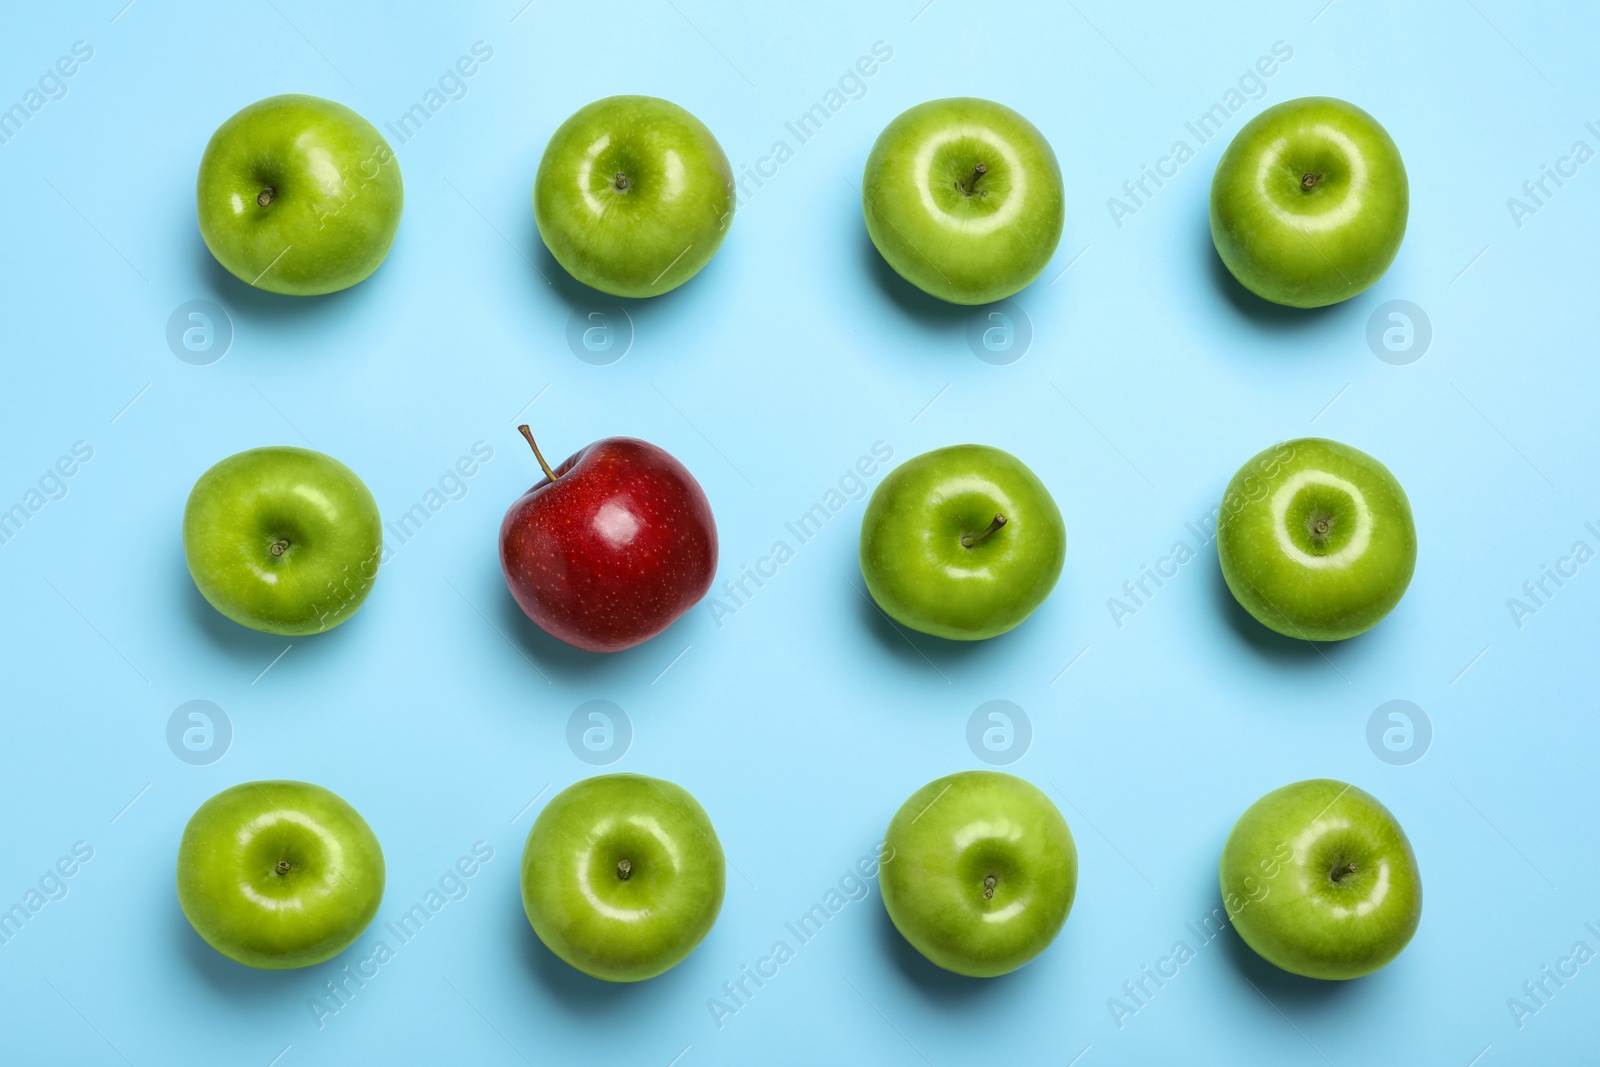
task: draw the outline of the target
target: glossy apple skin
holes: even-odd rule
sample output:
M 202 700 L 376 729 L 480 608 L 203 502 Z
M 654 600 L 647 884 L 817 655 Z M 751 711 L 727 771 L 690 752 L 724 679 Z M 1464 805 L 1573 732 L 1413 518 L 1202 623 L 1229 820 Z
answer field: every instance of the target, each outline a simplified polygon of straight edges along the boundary
M 353 943 L 376 915 L 385 885 L 385 865 L 379 842 L 364 819 L 339 796 L 320 786 L 298 781 L 271 780 L 242 783 L 218 793 L 200 806 L 185 827 L 178 853 L 176 886 L 182 911 L 199 935 L 219 953 L 253 968 L 287 969 L 311 966 L 331 958 Z
M 584 106 L 552 135 L 540 163 L 533 190 L 534 221 L 551 255 L 579 282 L 612 295 L 646 298 L 669 291 L 689 280 L 709 262 L 730 228 L 736 204 L 733 174 L 722 148 L 706 126 L 684 109 L 668 101 L 646 96 L 611 96 Z M 626 188 L 618 190 L 616 175 L 626 174 Z
M 879 880 L 885 906 L 896 928 L 922 955 L 941 968 L 970 977 L 995 977 L 1023 966 L 1051 944 L 1068 916 L 1076 894 L 1078 863 L 1074 839 L 1060 811 L 1041 790 L 1020 778 L 996 771 L 976 770 L 952 774 L 929 783 L 912 795 L 893 817 L 886 835 Z
M 308 95 L 288 94 L 263 99 L 234 114 L 213 133 L 201 161 L 197 183 L 198 227 L 207 246 L 223 268 L 247 283 L 270 292 L 299 296 L 325 294 L 352 286 L 371 275 L 386 257 L 397 230 L 403 207 L 403 184 L 397 160 L 383 136 L 359 114 L 336 102 Z M 269 203 L 263 206 L 257 200 L 267 187 L 274 191 Z
M 885 260 L 904 279 L 936 298 L 958 304 L 985 304 L 1012 296 L 1037 278 L 1057 248 L 1064 226 L 1064 192 L 1059 166 L 1048 141 L 1026 118 L 1001 104 L 973 97 L 926 101 L 902 113 L 883 130 L 869 154 L 863 178 L 863 210 L 868 233 Z M 987 172 L 974 180 L 977 165 L 985 165 Z
M 1219 866 L 1222 899 L 1236 931 L 1253 950 L 1277 967 L 1306 977 L 1331 980 L 1355 978 L 1374 972 L 1392 961 L 1407 945 L 1421 922 L 1422 886 L 1415 855 L 1398 821 L 1377 799 L 1359 788 L 1329 778 L 1297 782 L 1264 795 L 1243 814 L 1227 838 Z
M 1352 447 L 1326 439 L 1303 437 L 1265 449 L 1239 469 L 1227 487 L 1219 513 L 1216 542 L 1222 574 L 1237 601 L 1259 622 L 1284 635 L 1310 641 L 1342 640 L 1365 632 L 1385 617 L 1403 597 L 1416 566 L 1417 538 L 1409 501 L 1397 480 L 1378 460 Z M 1320 537 L 1316 529 L 1323 520 L 1329 527 Z
M 698 483 L 682 464 L 656 445 L 620 436 L 591 444 L 555 468 L 556 482 L 543 478 L 509 508 L 500 531 L 500 559 L 508 588 L 527 616 L 549 634 L 573 646 L 595 652 L 613 652 L 632 647 L 660 633 L 704 596 L 714 579 L 718 555 L 717 532 L 709 503 Z
M 200 477 L 190 493 L 183 518 L 183 543 L 189 570 L 202 596 L 221 613 L 239 624 L 265 632 L 290 636 L 317 634 L 347 621 L 363 603 L 374 584 L 382 550 L 381 520 L 375 500 L 357 475 L 336 458 L 298 447 L 274 446 L 240 452 L 217 463 Z
M 1043 483 L 1017 458 L 997 448 L 971 444 L 944 447 L 914 457 L 893 470 L 876 489 L 862 518 L 860 568 L 873 599 L 892 619 L 915 630 L 954 640 L 978 640 L 995 636 L 1018 626 L 1050 593 L 1062 570 L 1067 539 L 1061 514 Z M 971 546 L 963 546 L 961 537 L 983 531 L 999 513 L 1006 516 L 1007 524 Z
M 556 796 L 541 812 L 527 838 L 520 870 L 524 910 L 538 937 L 556 956 L 582 972 L 610 982 L 636 982 L 661 974 L 685 959 L 713 927 L 725 893 L 725 858 L 709 817 L 695 798 L 675 783 L 635 774 L 609 774 L 580 781 Z M 620 876 L 622 862 L 627 862 L 627 878 Z
M 1366 290 L 1386 272 L 1403 241 L 1409 210 L 1408 178 L 1396 144 L 1376 119 L 1354 105 L 1328 97 L 1306 97 L 1271 106 L 1245 125 L 1224 152 L 1214 176 L 1210 197 L 1211 232 L 1217 252 L 1233 276 L 1253 293 L 1275 303 L 1302 308 L 1320 307 L 1346 300 Z M 1304 188 L 1305 176 L 1316 176 L 1311 188 Z

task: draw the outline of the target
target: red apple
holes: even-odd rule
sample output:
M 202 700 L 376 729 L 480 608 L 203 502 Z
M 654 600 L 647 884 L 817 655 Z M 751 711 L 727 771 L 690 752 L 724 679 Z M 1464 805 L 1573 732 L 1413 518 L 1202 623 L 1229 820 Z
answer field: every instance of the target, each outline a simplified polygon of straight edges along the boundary
M 699 484 L 681 463 L 657 446 L 633 438 L 607 438 L 589 445 L 552 470 L 543 458 L 527 425 L 520 426 L 546 476 L 510 506 L 500 530 L 500 558 L 509 590 L 528 617 L 549 634 L 573 646 L 601 653 L 630 648 L 660 633 L 704 596 L 713 581 L 718 555 L 717 534 L 709 502 Z

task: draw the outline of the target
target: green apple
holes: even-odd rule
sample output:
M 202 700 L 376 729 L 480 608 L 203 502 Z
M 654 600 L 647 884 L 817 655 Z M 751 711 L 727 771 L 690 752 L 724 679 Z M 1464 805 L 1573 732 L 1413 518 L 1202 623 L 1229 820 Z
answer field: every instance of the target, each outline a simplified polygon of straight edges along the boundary
M 671 782 L 635 774 L 609 774 L 582 780 L 560 793 L 543 809 L 530 831 L 522 857 L 521 882 L 524 910 L 538 937 L 557 957 L 586 974 L 612 982 L 634 982 L 657 976 L 683 961 L 709 932 L 719 914 L 725 891 L 725 859 L 708 814 L 688 792 Z
M 1305 97 L 1269 107 L 1245 125 L 1224 152 L 1215 171 L 1210 196 L 1210 224 L 1216 251 L 1233 276 L 1250 291 L 1272 302 L 1306 309 L 1343 301 L 1364 291 L 1381 277 L 1395 257 L 1406 231 L 1409 200 L 1407 175 L 1396 144 L 1372 116 L 1354 105 L 1328 97 Z
M 385 259 L 399 224 L 404 199 L 399 163 L 382 135 L 360 115 L 336 102 L 307 95 L 289 94 L 265 98 L 237 112 L 213 133 L 202 158 L 197 183 L 198 227 L 207 246 L 223 268 L 254 287 L 289 295 L 319 295 L 345 289 L 370 276 Z
M 622 297 L 645 297 L 663 294 L 687 282 L 709 262 L 729 230 L 736 207 L 733 173 L 721 146 L 704 124 L 680 106 L 655 97 L 622 95 L 602 99 L 584 106 L 557 129 L 547 145 L 534 182 L 533 205 L 536 226 L 551 255 L 580 283 Z
M 924 957 L 945 970 L 973 977 L 994 977 L 1018 969 L 1049 946 L 1063 926 L 1074 901 L 1078 870 L 1075 842 L 1060 811 L 1041 790 L 1020 778 L 996 771 L 972 770 L 933 780 L 913 794 L 893 817 L 885 837 L 880 882 L 885 907 L 896 928 Z
M 379 908 L 385 883 L 385 864 L 379 842 L 359 813 L 333 792 L 311 783 L 279 780 L 241 783 L 212 796 L 192 815 L 183 833 L 176 865 L 179 905 L 196 932 L 218 952 L 248 966 L 266 969 L 300 968 L 323 962 L 347 948 L 369 924 Z
M 1229 918 L 1245 943 L 1275 967 L 1316 979 L 1351 979 L 1375 972 L 1395 958 L 1413 937 L 1421 916 L 1422 886 L 1413 849 L 1396 819 L 1379 801 L 1359 788 L 1332 779 L 1313 779 L 1284 786 L 1261 797 L 1240 818 L 1227 838 L 1219 865 L 1221 893 Z
M 1222 575 L 1235 598 L 1258 621 L 1281 634 L 1310 641 L 1340 640 L 1360 634 L 1378 623 L 1399 603 L 1410 581 L 1416 562 L 1417 539 L 1409 502 L 1397 480 L 1378 460 L 1352 447 L 1325 439 L 1302 437 L 1266 449 L 1241 467 L 1227 486 L 1219 512 L 1216 541 Z
M 1062 515 L 1042 482 L 1017 458 L 995 447 L 967 444 L 936 449 L 902 463 L 876 488 L 863 517 L 860 545 L 860 567 L 872 598 L 892 620 L 919 631 L 959 641 L 990 638 L 1018 626 L 1049 594 L 1062 571 L 1066 539 Z
M 1059 166 L 1048 141 L 1026 118 L 1001 104 L 973 97 L 926 101 L 900 114 L 881 132 L 868 157 L 863 178 L 863 210 L 868 233 L 885 260 L 902 278 L 938 299 L 965 305 L 986 304 L 1014 295 L 1039 276 L 1056 249 L 1064 226 L 1064 192 Z
M 372 495 L 353 471 L 328 455 L 297 447 L 279 446 L 242 451 L 217 463 L 201 476 L 190 493 L 183 520 L 183 543 L 189 570 L 202 596 L 224 616 L 253 629 L 285 636 L 320 633 L 349 619 L 362 604 L 374 583 L 382 548 L 381 518 Z

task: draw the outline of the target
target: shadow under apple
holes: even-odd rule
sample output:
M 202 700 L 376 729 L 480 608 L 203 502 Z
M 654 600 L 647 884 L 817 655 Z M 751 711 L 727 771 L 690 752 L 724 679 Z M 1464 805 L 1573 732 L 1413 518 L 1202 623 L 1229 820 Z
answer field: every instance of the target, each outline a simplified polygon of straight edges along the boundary
M 235 276 L 220 264 L 197 234 L 194 242 L 198 265 L 197 273 L 209 297 L 224 307 L 231 316 L 250 322 L 254 328 L 273 333 L 313 334 L 324 329 L 330 320 L 347 314 L 378 287 L 374 284 L 383 273 L 385 264 L 363 281 L 340 291 L 317 296 L 295 296 L 271 292 L 251 285 Z M 323 347 L 312 345 L 306 350 L 319 357 L 326 351 Z M 283 346 L 274 346 L 272 354 L 276 358 L 284 352 Z
M 180 547 L 172 555 L 174 573 L 167 587 L 179 590 L 183 603 L 183 616 L 191 628 L 200 633 L 214 649 L 241 663 L 248 663 L 264 655 L 269 658 L 281 650 L 282 642 L 288 639 L 253 630 L 229 619 L 216 610 L 202 595 L 190 575 L 183 552 Z
M 864 225 L 859 227 L 857 242 L 859 267 L 875 287 L 901 314 L 904 320 L 928 332 L 957 337 L 963 336 L 968 320 L 979 311 L 977 306 L 952 304 L 927 294 L 900 276 L 878 251 Z
M 874 932 L 882 954 L 891 960 L 902 977 L 921 994 L 932 1001 L 968 1012 L 980 1010 L 983 1000 L 1006 995 L 1016 975 L 1026 968 L 994 978 L 974 978 L 947 971 L 931 962 L 909 943 L 894 925 L 880 899 L 875 906 Z
M 1274 1007 L 1318 1010 L 1341 998 L 1350 995 L 1350 982 L 1307 978 L 1282 970 L 1259 956 L 1230 925 L 1218 938 L 1231 966 L 1258 989 Z M 1218 896 L 1216 907 L 1220 911 L 1224 905 Z
M 1342 648 L 1361 636 L 1337 642 L 1314 642 L 1292 638 L 1274 631 L 1257 620 L 1240 604 L 1228 587 L 1218 563 L 1213 560 L 1207 568 L 1216 611 L 1226 620 L 1229 629 L 1240 642 L 1261 658 L 1284 664 L 1305 664 L 1337 667 L 1338 660 L 1343 657 Z
M 950 640 L 913 630 L 894 621 L 872 600 L 858 570 L 844 579 L 854 591 L 851 602 L 859 627 L 875 641 L 879 650 L 909 669 L 926 671 L 931 669 L 943 676 L 946 670 L 965 670 L 969 665 L 999 654 L 1000 642 L 1005 641 L 1010 633 L 983 640 L 971 641 Z
M 648 321 L 672 309 L 685 291 L 697 285 L 714 284 L 721 250 L 698 272 L 682 285 L 656 296 L 637 298 L 612 295 L 578 281 L 555 259 L 541 239 L 530 215 L 525 246 L 529 248 L 534 282 L 542 288 L 548 289 L 572 312 L 587 312 L 606 305 L 620 305 L 635 324 Z
M 1217 294 L 1222 297 L 1240 319 L 1263 331 L 1285 335 L 1333 328 L 1329 320 L 1351 313 L 1352 300 L 1310 309 L 1283 306 L 1258 296 L 1243 286 L 1228 269 L 1216 250 L 1210 228 L 1209 216 L 1201 214 L 1198 247 L 1203 263 L 1197 265 L 1203 269 Z
M 686 624 L 687 612 L 661 633 L 638 645 L 616 652 L 592 652 L 569 645 L 546 632 L 524 614 L 497 571 L 492 594 L 494 607 L 488 612 L 496 625 L 537 668 L 552 678 L 567 681 L 589 681 L 604 675 L 636 670 L 643 671 L 660 659 L 658 670 L 683 648 L 674 635 Z
M 302 982 L 308 968 L 277 971 L 249 967 L 225 956 L 210 946 L 191 926 L 174 896 L 169 911 L 171 933 L 187 965 L 213 990 L 222 996 L 266 1010 L 301 1003 L 307 995 Z M 338 966 L 337 958 L 320 966 Z M 313 973 L 319 968 L 309 968 Z
M 505 909 L 515 915 L 507 918 L 508 928 L 515 931 L 519 959 L 528 975 L 539 988 L 541 996 L 560 1004 L 569 1015 L 614 1015 L 643 1011 L 647 1002 L 665 999 L 682 1001 L 685 966 L 681 964 L 661 975 L 639 982 L 608 982 L 584 973 L 566 963 L 545 946 L 531 926 L 522 905 L 519 884 L 512 884 L 512 902 Z
M 595 978 L 570 966 L 547 948 L 532 929 L 523 913 L 519 899 L 516 906 L 517 936 L 523 965 L 540 988 L 542 995 L 560 1004 L 570 1014 L 593 1014 L 633 1010 L 646 983 L 614 983 Z
M 181 547 L 173 555 L 175 573 L 168 587 L 182 590 L 183 616 L 191 630 L 199 633 L 209 646 L 247 670 L 255 671 L 264 668 L 290 644 L 298 646 L 294 658 L 303 661 L 314 648 L 317 656 L 335 654 L 350 637 L 351 628 L 361 624 L 362 614 L 370 606 L 365 602 L 352 617 L 330 630 L 317 634 L 290 636 L 261 632 L 235 622 L 216 610 L 202 595 L 191 577 Z

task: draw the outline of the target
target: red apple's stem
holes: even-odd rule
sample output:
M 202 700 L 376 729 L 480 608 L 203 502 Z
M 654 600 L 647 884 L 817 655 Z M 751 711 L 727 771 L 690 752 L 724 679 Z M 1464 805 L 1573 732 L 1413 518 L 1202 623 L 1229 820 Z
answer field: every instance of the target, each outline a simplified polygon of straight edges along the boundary
M 549 481 L 553 482 L 557 480 L 558 476 L 546 461 L 541 452 L 527 424 L 521 424 L 517 428 L 530 445 L 537 460 Z
M 276 191 L 274 187 L 269 186 L 262 189 L 256 198 L 258 206 L 265 207 L 269 205 L 276 196 Z
M 977 544 L 1006 525 L 1009 520 L 1002 514 L 996 514 L 988 527 L 976 533 L 965 534 L 959 539 L 963 547 L 970 548 Z
M 630 860 L 624 858 L 617 863 L 617 871 L 619 879 L 625 881 L 631 877 L 632 865 Z

